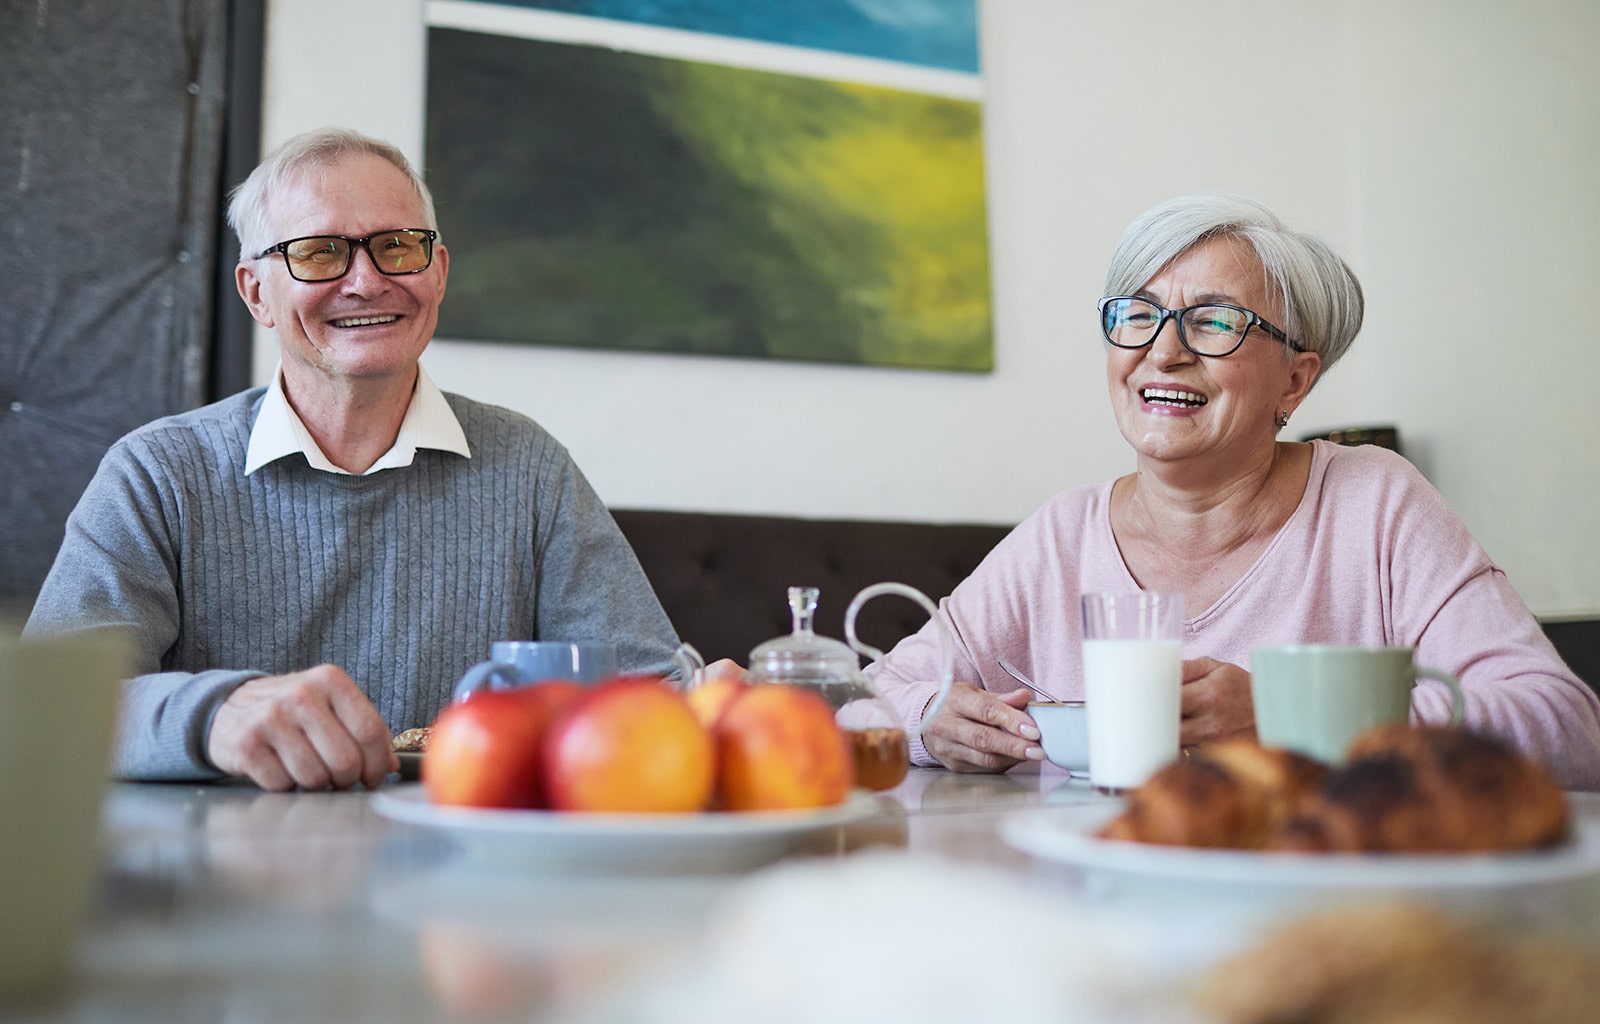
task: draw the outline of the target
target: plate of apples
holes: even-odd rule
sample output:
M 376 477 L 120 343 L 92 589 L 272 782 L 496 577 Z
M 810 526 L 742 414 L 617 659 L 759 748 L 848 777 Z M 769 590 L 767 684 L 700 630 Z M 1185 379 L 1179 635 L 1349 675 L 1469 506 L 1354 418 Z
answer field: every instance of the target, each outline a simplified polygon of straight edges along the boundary
M 681 693 L 661 678 L 616 677 L 590 686 L 559 679 L 508 690 L 484 691 L 451 705 L 433 722 L 420 782 L 386 788 L 373 796 L 377 812 L 397 822 L 446 830 L 476 853 L 525 862 L 605 869 L 654 865 L 713 867 L 773 859 L 820 832 L 870 817 L 882 809 L 877 796 L 854 788 L 853 754 L 827 703 L 812 692 L 788 686 L 725 681 Z

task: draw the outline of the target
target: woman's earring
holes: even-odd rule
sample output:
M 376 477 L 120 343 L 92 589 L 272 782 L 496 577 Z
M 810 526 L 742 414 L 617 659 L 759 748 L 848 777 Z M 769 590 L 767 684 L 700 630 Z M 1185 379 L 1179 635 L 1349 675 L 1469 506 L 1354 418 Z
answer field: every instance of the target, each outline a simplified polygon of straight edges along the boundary
M 1288 413 L 1285 411 L 1279 411 L 1276 422 L 1278 427 L 1281 429 L 1287 426 L 1290 418 Z

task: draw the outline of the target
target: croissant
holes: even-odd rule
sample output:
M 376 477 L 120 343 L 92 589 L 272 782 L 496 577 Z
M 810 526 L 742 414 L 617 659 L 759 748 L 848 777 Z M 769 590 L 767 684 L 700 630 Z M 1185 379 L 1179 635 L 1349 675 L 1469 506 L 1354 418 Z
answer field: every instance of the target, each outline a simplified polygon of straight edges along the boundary
M 1264 747 L 1250 739 L 1213 743 L 1165 766 L 1130 795 L 1126 810 L 1101 829 L 1101 837 L 1170 845 L 1243 849 L 1258 848 L 1290 818 L 1328 769 L 1319 762 L 1289 750 Z
M 1335 769 L 1289 750 L 1265 747 L 1248 739 L 1211 744 L 1161 768 L 1129 796 L 1125 810 L 1100 829 L 1100 837 L 1176 846 L 1316 852 L 1425 852 L 1527 849 L 1559 844 L 1569 833 L 1567 797 L 1544 768 L 1496 738 L 1462 729 L 1393 725 L 1370 729 L 1352 744 L 1346 764 Z
M 1272 849 L 1365 852 L 1475 851 L 1538 848 L 1559 843 L 1568 834 L 1569 814 L 1566 796 L 1545 769 L 1496 738 L 1457 728 L 1393 726 L 1370 729 L 1351 745 L 1347 766 L 1330 774 L 1297 815 L 1267 843 Z

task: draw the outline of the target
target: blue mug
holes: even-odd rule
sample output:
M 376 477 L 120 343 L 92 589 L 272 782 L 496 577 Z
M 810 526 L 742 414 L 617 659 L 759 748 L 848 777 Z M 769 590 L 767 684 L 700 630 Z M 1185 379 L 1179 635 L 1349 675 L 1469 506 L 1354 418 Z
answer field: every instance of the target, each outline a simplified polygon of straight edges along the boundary
M 459 702 L 480 691 L 515 688 L 550 679 L 570 679 L 586 685 L 616 675 L 619 669 L 615 644 L 594 642 L 525 641 L 499 641 L 492 644 L 490 659 L 473 666 L 466 671 L 456 685 L 453 700 Z

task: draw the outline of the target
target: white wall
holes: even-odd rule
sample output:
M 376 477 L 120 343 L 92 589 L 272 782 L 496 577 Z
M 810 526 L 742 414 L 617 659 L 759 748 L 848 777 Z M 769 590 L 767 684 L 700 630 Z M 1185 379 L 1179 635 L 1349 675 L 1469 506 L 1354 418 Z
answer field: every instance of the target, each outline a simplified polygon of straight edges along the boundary
M 1109 252 L 1127 221 L 1160 199 L 1220 187 L 1260 197 L 1296 226 L 1325 236 L 1346 255 L 1367 288 L 1368 324 L 1350 355 L 1320 384 L 1284 436 L 1361 423 L 1397 423 L 1408 450 L 1540 614 L 1600 614 L 1600 326 L 1593 302 L 1600 277 L 1600 65 L 1585 50 L 1600 34 L 1600 5 L 1586 0 L 1455 0 L 1280 2 L 982 0 L 997 370 L 984 376 L 435 342 L 424 361 L 441 386 L 528 412 L 565 441 L 609 504 L 642 507 L 945 521 L 1015 522 L 1056 489 L 1125 473 L 1132 461 L 1111 419 L 1093 310 Z M 273 0 L 269 5 L 265 147 L 320 123 L 344 123 L 390 139 L 421 160 L 423 88 L 395 93 L 394 78 L 365 75 L 355 53 L 426 65 L 422 0 Z M 270 336 L 257 339 L 256 378 L 265 381 L 277 357 Z

